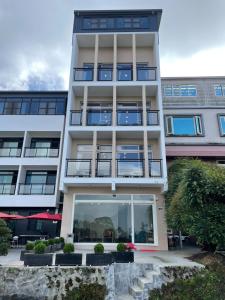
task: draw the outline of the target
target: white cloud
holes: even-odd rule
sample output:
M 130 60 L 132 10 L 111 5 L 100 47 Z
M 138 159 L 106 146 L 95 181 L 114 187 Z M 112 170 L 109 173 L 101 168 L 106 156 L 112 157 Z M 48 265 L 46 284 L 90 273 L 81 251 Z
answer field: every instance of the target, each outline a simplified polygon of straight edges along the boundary
M 190 56 L 191 57 L 181 58 L 179 57 L 166 55 L 161 57 L 161 73 L 163 77 L 170 76 L 175 76 L 173 77 L 180 76 L 225 76 L 225 59 L 223 59 L 225 51 L 225 44 L 224 47 L 208 49 L 200 51 Z

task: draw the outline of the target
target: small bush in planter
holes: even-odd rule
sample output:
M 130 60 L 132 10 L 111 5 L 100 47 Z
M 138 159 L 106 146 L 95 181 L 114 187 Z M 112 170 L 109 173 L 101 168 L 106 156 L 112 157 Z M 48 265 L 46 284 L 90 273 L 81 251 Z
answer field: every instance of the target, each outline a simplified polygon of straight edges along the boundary
M 69 254 L 74 252 L 74 244 L 70 243 L 66 243 L 64 246 L 63 251 L 65 254 Z
M 104 252 L 104 246 L 100 243 L 98 244 L 96 244 L 94 248 L 95 255 L 96 254 L 103 254 Z
M 43 240 L 42 243 L 47 247 L 49 245 L 48 240 Z
M 0 255 L 7 255 L 8 253 L 9 244 L 9 240 L 11 237 L 11 231 L 7 226 L 6 222 L 4 220 L 0 219 Z
M 35 254 L 44 254 L 45 252 L 46 247 L 44 243 L 42 242 L 43 243 L 38 243 L 34 248 Z
M 49 239 L 48 241 L 48 245 L 54 245 L 54 239 Z
M 65 244 L 65 241 L 63 237 L 61 237 L 59 238 L 60 242 L 60 243 Z
M 35 246 L 34 243 L 30 242 L 29 241 L 26 245 L 25 249 L 28 251 L 33 250 Z
M 117 246 L 117 252 L 125 252 L 127 249 L 126 245 L 123 243 L 119 243 Z
M 40 243 L 42 243 L 42 240 L 35 240 L 34 245 L 35 246 L 39 244 Z
M 60 244 L 61 243 L 59 238 L 55 238 L 54 241 L 55 244 Z

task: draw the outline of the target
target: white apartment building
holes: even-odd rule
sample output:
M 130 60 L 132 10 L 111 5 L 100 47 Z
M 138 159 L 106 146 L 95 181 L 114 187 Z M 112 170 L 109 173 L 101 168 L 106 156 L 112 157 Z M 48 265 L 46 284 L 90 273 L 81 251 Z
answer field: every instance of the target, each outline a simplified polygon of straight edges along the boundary
M 94 243 L 101 242 L 108 248 L 114 248 L 118 242 L 133 242 L 140 249 L 167 249 L 167 234 L 165 218 L 165 206 L 163 193 L 167 188 L 167 175 L 160 75 L 159 50 L 159 37 L 158 33 L 162 10 L 141 10 L 135 11 L 75 11 L 69 90 L 65 128 L 60 185 L 60 189 L 64 194 L 63 216 L 61 230 L 61 236 L 72 238 L 77 248 L 93 248 Z
M 60 210 L 60 194 L 58 186 L 59 182 L 62 146 L 66 104 L 67 100 L 67 92 L 2 92 L 0 94 L 0 212 L 20 214 L 26 216 L 36 213 L 48 210 L 54 212 Z M 50 235 L 54 236 L 56 233 L 56 224 L 39 222 L 32 220 L 21 220 L 15 222 L 13 229 L 14 235 L 45 235 Z

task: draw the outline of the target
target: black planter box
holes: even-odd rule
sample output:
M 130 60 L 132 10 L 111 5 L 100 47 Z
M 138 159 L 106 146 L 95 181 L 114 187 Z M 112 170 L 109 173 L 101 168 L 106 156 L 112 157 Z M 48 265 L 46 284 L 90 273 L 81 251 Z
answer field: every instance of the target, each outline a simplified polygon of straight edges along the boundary
M 112 264 L 112 254 L 110 253 L 105 253 L 103 254 L 87 254 L 86 257 L 86 265 L 88 266 L 92 265 L 93 266 L 103 266 Z
M 112 258 L 113 262 L 118 263 L 130 263 L 134 262 L 134 252 L 112 252 Z
M 33 254 L 31 253 L 34 253 L 34 250 L 21 250 L 20 256 L 20 260 L 23 261 L 24 261 L 24 255 L 29 253 Z
M 27 266 L 47 266 L 45 265 L 51 266 L 52 264 L 52 259 L 53 255 L 51 254 L 24 254 L 24 265 Z
M 56 265 L 67 266 L 71 266 L 82 265 L 82 254 L 74 253 L 67 254 L 59 253 L 61 254 L 56 254 L 55 266 Z

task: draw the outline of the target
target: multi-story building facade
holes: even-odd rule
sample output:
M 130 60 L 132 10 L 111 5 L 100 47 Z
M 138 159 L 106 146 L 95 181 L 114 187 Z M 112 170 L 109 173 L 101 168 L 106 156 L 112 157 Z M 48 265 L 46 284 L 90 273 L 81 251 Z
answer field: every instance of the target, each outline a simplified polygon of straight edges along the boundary
M 26 216 L 47 210 L 54 213 L 60 206 L 60 194 L 58 186 L 59 182 L 60 168 L 65 114 L 67 98 L 67 92 L 0 92 L 0 212 L 17 213 Z M 14 224 L 13 233 L 16 235 L 49 234 L 55 235 L 56 225 L 49 223 L 41 223 L 37 221 L 19 220 Z
M 164 109 L 164 115 L 166 139 L 166 150 L 168 162 L 177 157 L 197 157 L 204 160 L 214 162 L 224 166 L 225 162 L 225 77 L 190 77 L 188 78 L 162 78 L 162 86 Z
M 167 177 L 160 75 L 158 33 L 161 15 L 161 10 L 134 11 L 75 11 L 72 57 L 66 121 L 60 187 L 64 194 L 64 202 L 61 234 L 65 237 L 72 236 L 77 247 L 92 247 L 97 242 L 103 242 L 107 248 L 114 247 L 117 242 L 133 242 L 140 248 L 167 249 L 167 238 L 163 192 L 167 189 Z

